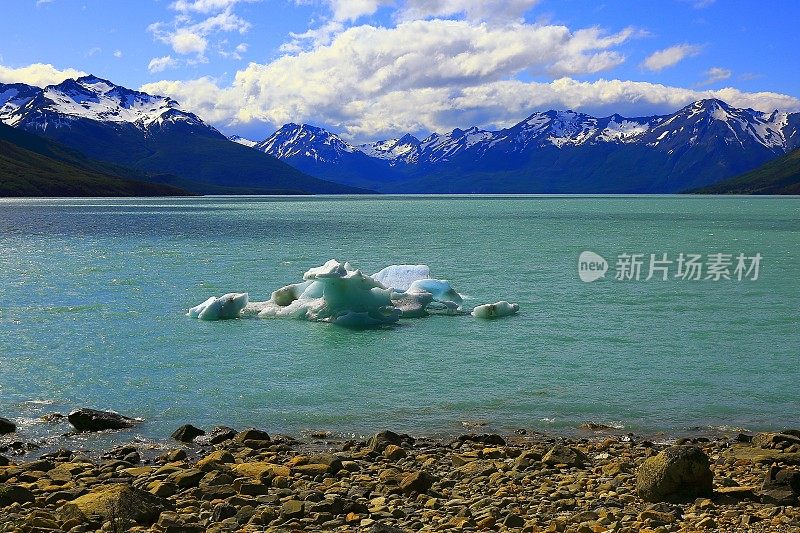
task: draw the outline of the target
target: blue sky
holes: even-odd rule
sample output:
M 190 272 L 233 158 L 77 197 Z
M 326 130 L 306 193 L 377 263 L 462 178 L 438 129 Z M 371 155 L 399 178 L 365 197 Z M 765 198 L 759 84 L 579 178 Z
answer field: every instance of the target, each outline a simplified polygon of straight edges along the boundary
M 795 22 L 800 19 L 800 3 L 715 0 L 606 1 L 563 0 L 17 0 L 4 6 L 5 29 L 0 40 L 0 82 L 20 81 L 40 85 L 89 72 L 119 84 L 171 96 L 221 130 L 261 139 L 285 122 L 307 122 L 327 127 L 357 141 L 471 126 L 505 127 L 540 109 L 569 108 L 596 114 L 620 113 L 630 115 L 670 112 L 699 97 L 718 96 L 741 108 L 800 110 L 800 41 Z

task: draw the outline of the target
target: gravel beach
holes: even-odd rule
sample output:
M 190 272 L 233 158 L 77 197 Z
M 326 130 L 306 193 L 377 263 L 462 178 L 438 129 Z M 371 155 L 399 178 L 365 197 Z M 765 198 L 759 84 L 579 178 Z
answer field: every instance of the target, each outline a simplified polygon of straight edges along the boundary
M 222 427 L 205 431 L 186 425 L 175 432 L 168 451 L 157 456 L 141 445 L 124 445 L 102 453 L 60 450 L 26 462 L 25 456 L 0 457 L 0 532 L 158 531 L 163 532 L 242 531 L 369 531 L 376 532 L 465 530 L 589 532 L 758 531 L 769 532 L 800 531 L 800 431 L 688 438 L 668 443 L 656 443 L 629 435 L 611 435 L 588 428 L 585 436 L 470 434 L 451 439 L 418 438 L 385 431 L 363 441 L 330 441 L 323 435 L 302 441 L 253 429 L 238 431 Z

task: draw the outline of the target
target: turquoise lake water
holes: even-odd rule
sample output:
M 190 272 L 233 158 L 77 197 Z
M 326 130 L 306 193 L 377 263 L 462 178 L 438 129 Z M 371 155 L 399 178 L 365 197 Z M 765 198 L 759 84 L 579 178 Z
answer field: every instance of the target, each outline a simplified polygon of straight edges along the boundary
M 22 437 L 54 437 L 68 428 L 35 421 L 40 415 L 85 406 L 118 411 L 145 420 L 140 426 L 115 438 L 165 439 L 179 424 L 249 426 L 298 435 L 317 430 L 360 436 L 385 427 L 424 435 L 464 432 L 463 422 L 486 422 L 481 431 L 568 431 L 589 420 L 640 433 L 733 428 L 754 429 L 800 425 L 800 200 L 793 198 L 659 197 L 371 197 L 315 198 L 219 197 L 180 199 L 0 200 L 0 415 L 17 420 Z M 370 274 L 390 264 L 424 263 L 466 296 L 465 307 L 504 299 L 520 304 L 520 315 L 489 322 L 462 315 L 403 320 L 397 327 L 362 331 L 287 319 L 204 322 L 185 317 L 186 310 L 211 296 L 233 291 L 249 292 L 253 300 L 269 299 L 271 290 L 301 280 L 303 272 L 332 258 L 350 261 Z M 629 281 L 613 280 L 617 256 L 622 253 L 663 254 L 674 260 L 681 253 L 762 255 L 758 280 L 674 280 L 651 280 Z M 585 284 L 578 277 L 578 255 L 585 250 L 595 251 L 611 263 L 605 279 Z

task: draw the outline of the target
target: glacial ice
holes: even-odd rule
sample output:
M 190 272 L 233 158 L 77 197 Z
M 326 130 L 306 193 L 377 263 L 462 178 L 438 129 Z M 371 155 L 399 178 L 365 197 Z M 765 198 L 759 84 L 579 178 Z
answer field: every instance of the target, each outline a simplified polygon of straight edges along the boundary
M 471 313 L 473 317 L 487 319 L 504 317 L 513 315 L 517 313 L 519 309 L 519 305 L 515 303 L 510 303 L 506 301 L 500 301 L 493 304 L 487 304 L 476 306 Z
M 433 296 L 433 300 L 446 305 L 453 304 L 457 307 L 463 303 L 463 299 L 461 295 L 453 289 L 449 282 L 445 280 L 431 279 L 420 279 L 413 282 L 406 292 L 411 293 L 415 293 L 428 292 Z
M 431 272 L 428 265 L 391 265 L 372 275 L 372 278 L 381 283 L 384 287 L 392 289 L 396 291 L 407 291 L 413 282 L 431 278 Z
M 374 327 L 394 324 L 401 318 L 416 318 L 434 314 L 456 315 L 465 313 L 462 309 L 463 297 L 454 289 L 449 281 L 432 278 L 428 265 L 391 265 L 370 276 L 348 263 L 331 260 L 321 266 L 312 268 L 305 272 L 302 282 L 287 285 L 272 292 L 269 300 L 249 302 L 247 294 L 230 293 L 218 298 L 213 297 L 188 311 L 189 316 L 206 320 L 246 317 L 270 318 L 274 317 L 326 322 L 354 328 Z M 487 318 L 512 315 L 518 311 L 520 306 L 503 301 L 476 307 L 471 314 L 476 317 Z
M 247 305 L 249 300 L 249 295 L 246 293 L 229 293 L 219 297 L 210 297 L 204 302 L 188 310 L 187 316 L 209 321 L 231 319 L 238 318 Z

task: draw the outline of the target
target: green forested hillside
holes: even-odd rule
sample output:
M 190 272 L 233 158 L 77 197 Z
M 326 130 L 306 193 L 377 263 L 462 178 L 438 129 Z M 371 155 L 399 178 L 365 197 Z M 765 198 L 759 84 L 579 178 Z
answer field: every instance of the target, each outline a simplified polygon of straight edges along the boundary
M 724 180 L 712 185 L 692 192 L 706 194 L 749 194 L 800 195 L 800 148 L 793 151 L 770 162 L 756 169 L 734 178 Z
M 90 160 L 78 152 L 54 142 L 8 126 L 0 124 L 0 196 L 141 196 L 184 195 L 189 193 L 172 186 L 146 182 L 130 178 L 137 174 L 133 171 L 117 168 Z

